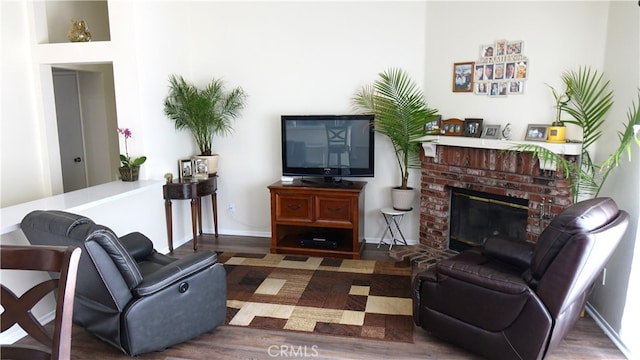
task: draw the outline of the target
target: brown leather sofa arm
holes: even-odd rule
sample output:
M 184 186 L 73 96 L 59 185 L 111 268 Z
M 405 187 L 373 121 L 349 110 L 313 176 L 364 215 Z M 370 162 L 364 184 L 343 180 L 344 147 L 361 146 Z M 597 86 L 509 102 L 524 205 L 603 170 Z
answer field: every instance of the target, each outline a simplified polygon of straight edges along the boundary
M 466 261 L 464 253 L 450 259 L 441 261 L 437 266 L 439 277 L 444 276 L 451 277 L 472 285 L 508 294 L 521 294 L 529 291 L 529 287 L 522 278 L 519 272 L 511 272 L 507 271 L 503 268 L 496 268 L 485 266 L 484 262 L 478 263 L 471 261 Z

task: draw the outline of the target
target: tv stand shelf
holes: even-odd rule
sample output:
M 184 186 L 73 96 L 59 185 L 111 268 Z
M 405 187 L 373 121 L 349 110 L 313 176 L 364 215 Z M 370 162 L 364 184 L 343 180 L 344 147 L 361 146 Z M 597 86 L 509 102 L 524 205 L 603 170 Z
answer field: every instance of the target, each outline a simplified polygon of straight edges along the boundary
M 271 253 L 291 254 L 324 257 L 334 257 L 359 259 L 365 243 L 362 237 L 364 225 L 364 190 L 366 182 L 354 181 L 334 186 L 304 183 L 299 180 L 290 183 L 277 182 L 269 186 L 271 201 L 271 224 L 272 236 Z M 301 245 L 301 239 L 317 237 L 338 242 L 335 248 L 322 247 L 320 242 L 318 247 Z

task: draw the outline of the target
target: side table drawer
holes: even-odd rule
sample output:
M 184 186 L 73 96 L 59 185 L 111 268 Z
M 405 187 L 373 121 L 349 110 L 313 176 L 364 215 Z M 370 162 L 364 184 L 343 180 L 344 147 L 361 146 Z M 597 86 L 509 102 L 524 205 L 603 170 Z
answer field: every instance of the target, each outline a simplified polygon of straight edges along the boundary
M 352 205 L 351 198 L 339 197 L 341 198 L 333 197 L 328 197 L 318 196 L 316 199 L 316 222 L 321 223 L 328 223 L 335 224 L 339 223 L 345 225 L 350 225 L 353 223 L 352 214 L 353 210 Z
M 295 221 L 308 223 L 313 221 L 313 207 L 312 209 L 313 197 L 310 195 L 285 195 L 278 193 L 275 194 L 276 206 L 276 220 L 281 221 Z

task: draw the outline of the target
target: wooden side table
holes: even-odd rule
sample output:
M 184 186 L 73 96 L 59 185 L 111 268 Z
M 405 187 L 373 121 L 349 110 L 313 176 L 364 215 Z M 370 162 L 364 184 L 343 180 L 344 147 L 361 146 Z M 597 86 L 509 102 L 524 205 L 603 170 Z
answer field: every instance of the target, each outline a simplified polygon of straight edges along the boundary
M 165 209 L 169 248 L 170 252 L 173 252 L 172 206 L 171 200 L 191 200 L 191 213 L 192 221 L 193 243 L 194 252 L 197 250 L 197 236 L 202 234 L 202 218 L 201 199 L 205 196 L 211 195 L 215 236 L 218 237 L 217 204 L 217 173 L 209 174 L 208 179 L 189 181 L 168 183 L 163 186 L 163 196 L 165 200 Z

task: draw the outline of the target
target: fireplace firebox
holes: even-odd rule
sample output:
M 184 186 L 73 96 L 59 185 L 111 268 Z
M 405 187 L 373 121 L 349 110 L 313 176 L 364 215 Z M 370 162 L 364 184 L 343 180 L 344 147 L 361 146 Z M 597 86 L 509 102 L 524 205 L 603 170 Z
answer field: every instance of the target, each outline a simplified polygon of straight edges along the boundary
M 502 236 L 521 241 L 526 241 L 526 236 L 528 205 L 528 200 L 524 199 L 504 196 L 465 189 L 451 188 L 450 241 L 449 248 L 460 252 L 472 246 L 482 245 L 490 236 Z

